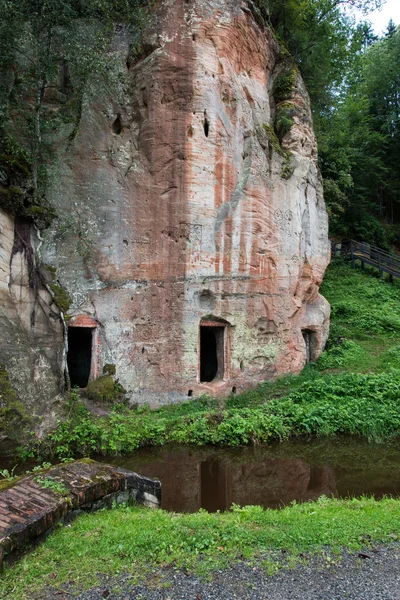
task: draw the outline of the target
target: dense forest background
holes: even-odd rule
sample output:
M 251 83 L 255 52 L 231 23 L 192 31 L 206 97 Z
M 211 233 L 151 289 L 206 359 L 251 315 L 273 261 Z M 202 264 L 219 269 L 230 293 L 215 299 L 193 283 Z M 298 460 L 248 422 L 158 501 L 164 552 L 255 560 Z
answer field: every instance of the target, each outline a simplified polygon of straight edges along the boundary
M 400 29 L 390 22 L 384 35 L 378 38 L 367 21 L 369 11 L 375 9 L 384 0 L 254 0 L 265 19 L 274 30 L 281 44 L 283 55 L 300 69 L 310 92 L 319 147 L 319 157 L 330 221 L 330 235 L 336 239 L 354 237 L 387 248 L 400 245 Z M 45 199 L 47 164 L 52 160 L 50 144 L 46 143 L 48 134 L 69 126 L 68 135 L 71 141 L 78 130 L 83 105 L 90 96 L 92 78 L 106 78 L 111 73 L 106 59 L 116 21 L 131 22 L 138 34 L 134 51 L 139 53 L 146 43 L 144 36 L 147 9 L 153 4 L 142 0 L 0 0 L 0 164 L 5 185 L 0 194 L 1 204 L 10 210 L 20 210 L 39 227 L 46 227 L 54 216 Z M 46 109 L 46 102 L 53 98 L 62 107 L 56 111 Z M 355 7 L 365 14 L 365 22 L 357 21 L 351 11 Z M 17 144 L 12 132 L 17 122 L 19 132 Z
M 319 160 L 324 182 L 325 198 L 330 218 L 330 235 L 334 238 L 357 238 L 387 248 L 400 245 L 400 28 L 390 22 L 384 35 L 377 38 L 368 22 L 368 12 L 382 5 L 381 0 L 257 0 L 257 4 L 301 70 L 311 96 L 315 127 L 319 144 Z M 354 18 L 353 8 L 361 10 L 366 17 L 362 23 Z

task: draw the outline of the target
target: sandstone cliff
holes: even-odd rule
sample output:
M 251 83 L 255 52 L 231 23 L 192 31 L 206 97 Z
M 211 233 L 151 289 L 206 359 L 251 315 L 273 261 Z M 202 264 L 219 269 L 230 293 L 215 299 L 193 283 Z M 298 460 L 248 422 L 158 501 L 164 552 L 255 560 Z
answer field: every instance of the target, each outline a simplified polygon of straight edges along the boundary
M 102 91 L 84 109 L 77 137 L 62 147 L 61 158 L 49 194 L 59 217 L 46 233 L 40 250 L 43 261 L 57 268 L 57 279 L 72 297 L 70 328 L 72 384 L 86 375 L 76 372 L 77 356 L 89 363 L 87 377 L 97 377 L 105 363 L 116 365 L 117 375 L 133 401 L 159 404 L 205 393 L 227 395 L 285 373 L 300 371 L 307 360 L 317 359 L 328 336 L 329 306 L 318 290 L 329 260 L 328 225 L 317 164 L 317 152 L 308 97 L 299 73 L 281 52 L 272 34 L 263 24 L 251 2 L 232 0 L 164 0 L 157 5 L 142 48 L 133 50 L 126 27 L 116 29 L 113 55 L 122 78 L 118 90 Z M 27 365 L 24 378 L 30 391 L 33 371 L 46 357 L 53 343 L 62 353 L 62 326 L 45 328 L 49 346 L 33 335 L 31 323 L 23 323 L 35 359 Z M 61 378 L 62 360 L 59 356 L 52 376 L 53 386 Z M 21 321 L 16 312 L 6 314 L 10 328 Z M 10 279 L 8 253 L 4 268 Z M 16 382 L 19 374 L 12 370 L 12 380 Z M 4 218 L 11 233 L 13 224 Z

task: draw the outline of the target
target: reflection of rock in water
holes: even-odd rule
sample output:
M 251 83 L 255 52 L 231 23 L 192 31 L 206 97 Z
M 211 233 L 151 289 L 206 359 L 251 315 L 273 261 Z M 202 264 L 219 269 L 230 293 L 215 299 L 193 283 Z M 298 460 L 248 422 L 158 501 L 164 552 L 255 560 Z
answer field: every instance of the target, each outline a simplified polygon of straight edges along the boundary
M 137 459 L 132 462 L 124 462 L 124 467 L 132 469 L 149 477 L 158 477 L 162 483 L 162 507 L 167 510 L 182 512 L 196 512 L 200 507 L 212 512 L 229 509 L 232 503 L 240 505 L 261 505 L 267 507 L 276 507 L 295 501 L 305 501 L 318 498 L 322 493 L 328 496 L 336 495 L 335 475 L 332 468 L 325 466 L 311 466 L 300 459 L 267 459 L 241 464 L 232 463 L 228 460 L 218 460 L 215 454 L 208 455 L 193 453 L 182 454 L 177 450 L 163 454 L 163 460 L 139 464 Z
M 240 505 L 249 504 L 268 506 L 281 506 L 294 500 L 301 501 L 315 499 L 321 495 L 336 495 L 334 470 L 329 467 L 313 467 L 299 459 L 267 459 L 257 463 L 247 463 L 238 468 L 234 472 L 232 485 L 233 489 L 233 502 Z
M 231 464 L 212 459 L 204 461 L 200 464 L 200 486 L 201 492 L 200 497 L 201 503 L 201 507 L 210 512 L 215 512 L 218 510 L 227 510 L 232 504 L 232 469 Z

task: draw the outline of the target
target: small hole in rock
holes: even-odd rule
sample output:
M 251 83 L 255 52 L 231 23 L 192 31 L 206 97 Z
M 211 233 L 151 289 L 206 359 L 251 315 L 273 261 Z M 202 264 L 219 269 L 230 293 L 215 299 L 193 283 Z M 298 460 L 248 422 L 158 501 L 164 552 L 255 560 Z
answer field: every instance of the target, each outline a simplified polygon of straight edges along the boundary
M 142 346 L 142 352 L 141 350 L 142 354 L 144 354 L 145 350 L 144 346 L 143 348 Z
M 127 239 L 123 239 L 123 243 L 125 247 L 126 246 L 127 248 L 128 244 L 128 240 Z
M 112 126 L 112 129 L 114 133 L 118 135 L 121 134 L 122 130 L 122 124 L 121 119 L 119 113 Z
M 193 395 L 193 390 L 189 390 L 188 393 L 188 397 L 192 397 Z
M 234 386 L 232 389 L 232 394 L 236 394 L 237 390 L 238 389 Z
M 208 138 L 209 134 L 210 126 L 207 116 L 205 116 L 204 125 L 204 132 L 206 137 Z

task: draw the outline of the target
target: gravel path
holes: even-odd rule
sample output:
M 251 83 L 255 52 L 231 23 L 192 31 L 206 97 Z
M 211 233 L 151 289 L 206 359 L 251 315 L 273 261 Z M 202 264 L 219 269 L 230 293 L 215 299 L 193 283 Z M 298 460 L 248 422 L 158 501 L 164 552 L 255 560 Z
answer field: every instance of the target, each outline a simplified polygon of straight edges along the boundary
M 173 600 L 400 600 L 400 544 L 394 544 L 388 547 L 379 546 L 355 554 L 343 553 L 340 561 L 326 557 L 305 559 L 293 569 L 285 568 L 271 577 L 261 568 L 252 568 L 242 563 L 226 571 L 215 573 L 211 582 L 206 582 L 172 569 L 158 569 L 145 585 L 136 586 L 129 583 L 129 576 L 120 576 L 109 581 L 99 588 L 95 588 L 75 596 L 69 592 L 65 595 L 59 592 L 49 596 L 49 589 L 41 598 L 63 600 L 71 597 L 83 600 Z

